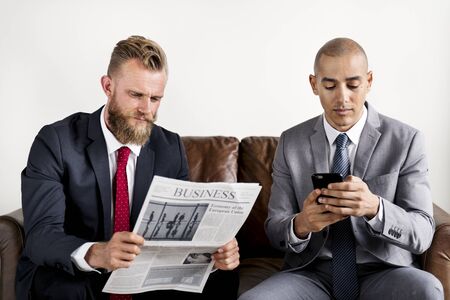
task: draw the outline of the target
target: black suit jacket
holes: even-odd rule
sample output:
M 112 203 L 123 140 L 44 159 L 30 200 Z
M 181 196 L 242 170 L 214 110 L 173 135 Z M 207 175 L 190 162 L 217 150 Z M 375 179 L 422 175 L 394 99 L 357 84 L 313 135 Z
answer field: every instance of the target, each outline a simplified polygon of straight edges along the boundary
M 69 258 L 72 252 L 86 242 L 107 241 L 112 235 L 111 208 L 112 200 L 108 157 L 105 140 L 100 125 L 101 108 L 92 114 L 77 113 L 55 123 L 42 128 L 35 139 L 31 148 L 26 168 L 22 171 L 22 202 L 26 240 L 24 251 L 18 265 L 16 283 L 17 299 L 26 299 L 33 280 L 33 275 L 39 265 L 59 269 L 75 276 L 79 273 Z M 152 130 L 150 140 L 143 146 L 137 161 L 130 220 L 131 228 L 133 228 L 154 175 L 180 179 L 188 179 L 188 169 L 185 151 L 179 136 L 156 125 Z

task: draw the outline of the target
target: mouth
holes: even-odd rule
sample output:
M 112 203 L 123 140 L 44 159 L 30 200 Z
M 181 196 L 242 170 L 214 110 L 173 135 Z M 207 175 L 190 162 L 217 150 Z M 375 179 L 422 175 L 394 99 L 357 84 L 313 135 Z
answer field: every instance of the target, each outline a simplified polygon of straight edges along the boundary
M 352 112 L 352 109 L 348 108 L 337 108 L 333 109 L 334 112 L 339 115 L 346 115 Z
M 143 122 L 149 123 L 153 121 L 151 120 L 144 115 L 134 115 L 132 118 L 138 121 Z

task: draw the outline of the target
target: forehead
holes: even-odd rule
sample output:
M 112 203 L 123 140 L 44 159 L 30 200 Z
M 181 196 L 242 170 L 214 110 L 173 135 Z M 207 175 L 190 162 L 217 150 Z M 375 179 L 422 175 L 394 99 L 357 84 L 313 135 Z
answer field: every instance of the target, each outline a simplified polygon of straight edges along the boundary
M 357 77 L 358 76 L 363 77 L 368 73 L 367 61 L 362 54 L 348 54 L 341 56 L 331 56 L 323 55 L 320 57 L 316 76 L 320 78 L 325 77 L 343 81 L 347 78 Z
M 160 87 L 164 88 L 167 80 L 167 76 L 165 71 L 155 71 L 147 69 L 142 63 L 137 60 L 129 60 L 121 65 L 115 74 L 111 76 L 116 83 L 120 85 L 133 86 L 137 88 L 144 89 L 152 87 Z

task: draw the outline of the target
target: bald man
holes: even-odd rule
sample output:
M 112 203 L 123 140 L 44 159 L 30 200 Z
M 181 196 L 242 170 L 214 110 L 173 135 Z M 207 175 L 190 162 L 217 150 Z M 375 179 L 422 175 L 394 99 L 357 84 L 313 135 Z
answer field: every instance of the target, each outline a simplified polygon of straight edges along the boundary
M 425 251 L 430 246 L 435 226 L 432 213 L 432 204 L 423 136 L 419 131 L 403 123 L 380 114 L 366 101 L 373 79 L 365 52 L 359 44 L 349 38 L 336 38 L 323 45 L 316 55 L 313 74 L 309 78 L 313 93 L 319 97 L 323 110 L 322 114 L 285 131 L 281 135 L 273 164 L 273 182 L 266 227 L 266 232 L 273 246 L 285 252 L 283 271 L 276 274 L 242 295 L 239 300 L 290 299 L 443 299 L 443 289 L 441 284 L 433 275 L 418 268 L 417 256 Z M 313 173 L 336 172 L 342 166 L 344 181 L 330 184 L 324 189 L 314 189 L 310 178 Z

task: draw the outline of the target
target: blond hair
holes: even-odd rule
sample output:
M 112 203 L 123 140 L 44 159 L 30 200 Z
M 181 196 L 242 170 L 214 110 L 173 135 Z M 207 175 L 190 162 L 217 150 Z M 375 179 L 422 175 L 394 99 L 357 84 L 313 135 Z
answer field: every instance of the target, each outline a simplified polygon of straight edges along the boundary
M 112 53 L 107 73 L 109 77 L 118 70 L 122 64 L 132 59 L 136 59 L 142 63 L 149 71 L 164 71 L 168 74 L 168 69 L 166 56 L 162 48 L 155 42 L 149 39 L 147 39 L 141 36 L 134 35 L 124 40 L 122 40 L 117 43 Z

